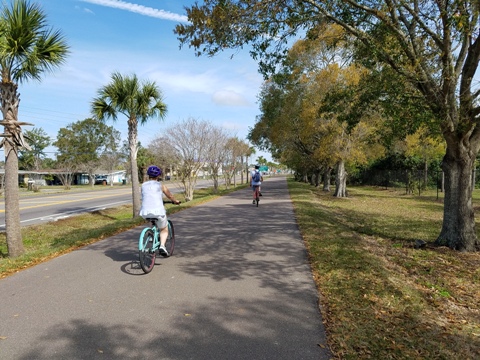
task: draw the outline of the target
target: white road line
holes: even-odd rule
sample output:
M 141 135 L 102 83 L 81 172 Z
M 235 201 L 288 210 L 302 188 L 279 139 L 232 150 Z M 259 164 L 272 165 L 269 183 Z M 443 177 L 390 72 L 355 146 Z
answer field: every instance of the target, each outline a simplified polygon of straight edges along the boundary
M 69 217 L 73 214 L 78 214 L 87 212 L 91 212 L 101 210 L 118 205 L 126 203 L 129 203 L 129 201 L 121 201 L 119 202 L 111 203 L 89 208 L 87 208 L 80 210 L 76 210 L 50 215 L 46 217 L 40 217 L 24 220 L 20 222 L 23 223 L 39 220 L 43 221 L 47 220 L 52 221 L 57 221 L 57 220 Z M 5 229 L 5 224 L 0 225 L 0 229 Z

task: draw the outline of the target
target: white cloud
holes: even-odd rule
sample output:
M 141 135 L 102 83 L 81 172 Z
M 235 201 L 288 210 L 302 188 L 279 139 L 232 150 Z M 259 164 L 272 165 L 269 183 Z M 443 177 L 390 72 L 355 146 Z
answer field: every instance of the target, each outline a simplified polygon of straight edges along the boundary
M 233 136 L 237 136 L 239 131 L 241 131 L 245 132 L 248 128 L 248 127 L 244 122 L 241 126 L 238 121 L 223 121 L 221 124 L 222 127 L 227 130 L 231 132 Z
M 86 12 L 89 13 L 94 14 L 94 12 L 88 8 L 81 8 L 80 6 L 76 5 L 75 4 L 75 9 L 82 12 Z
M 188 18 L 184 15 L 181 15 L 162 10 L 157 9 L 137 4 L 127 2 L 119 0 L 81 0 L 81 1 L 97 5 L 125 10 L 143 15 L 161 19 L 174 21 L 181 22 L 188 22 Z
M 220 90 L 222 91 L 218 91 L 213 94 L 212 99 L 215 104 L 226 106 L 249 106 L 249 102 L 240 94 L 234 91 L 228 90 Z
M 191 92 L 211 94 L 216 86 L 217 82 L 216 78 L 212 71 L 206 71 L 198 73 L 190 73 L 175 71 L 168 72 L 160 71 L 151 71 L 149 74 L 149 78 L 169 89 L 179 92 L 189 91 Z

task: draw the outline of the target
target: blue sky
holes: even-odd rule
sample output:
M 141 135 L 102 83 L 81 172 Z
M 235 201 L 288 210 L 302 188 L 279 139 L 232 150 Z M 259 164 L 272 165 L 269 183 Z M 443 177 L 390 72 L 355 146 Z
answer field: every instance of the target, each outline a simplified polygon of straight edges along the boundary
M 139 126 L 139 139 L 144 147 L 162 131 L 176 122 L 192 117 L 202 120 L 206 120 L 223 127 L 244 140 L 249 128 L 254 126 L 256 116 L 260 114 L 257 98 L 263 80 L 257 69 L 257 65 L 250 57 L 247 50 L 240 51 L 228 50 L 212 58 L 194 56 L 194 51 L 186 47 L 179 49 L 179 43 L 173 31 L 176 24 L 187 21 L 184 7 L 192 5 L 195 1 L 169 0 L 31 0 L 39 3 L 47 15 L 48 24 L 55 29 L 61 30 L 69 43 L 71 52 L 65 64 L 54 72 L 46 74 L 40 82 L 21 83 L 19 87 L 20 101 L 19 118 L 45 130 L 49 136 L 55 139 L 59 129 L 71 123 L 90 117 L 90 104 L 98 89 L 110 82 L 112 72 L 117 71 L 123 74 L 135 74 L 141 79 L 155 81 L 163 93 L 169 111 L 164 122 L 153 118 L 145 126 Z M 127 139 L 126 119 L 119 118 L 117 123 L 107 122 L 121 131 L 123 139 Z M 257 150 L 256 156 L 262 155 L 270 160 L 270 155 Z M 51 153 L 56 148 L 48 148 Z

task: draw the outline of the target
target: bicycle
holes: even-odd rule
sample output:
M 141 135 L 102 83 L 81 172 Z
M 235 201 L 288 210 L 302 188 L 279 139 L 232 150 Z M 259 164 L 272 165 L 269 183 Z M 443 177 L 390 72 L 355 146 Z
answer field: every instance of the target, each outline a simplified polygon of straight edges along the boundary
M 160 232 L 157 226 L 158 218 L 148 218 L 145 220 L 150 221 L 151 225 L 144 228 L 139 238 L 139 243 L 138 245 L 140 266 L 145 273 L 151 272 L 155 264 L 157 250 L 160 255 Z M 169 256 L 173 255 L 175 243 L 174 228 L 172 221 L 167 219 L 168 234 L 165 246 L 168 252 Z
M 260 193 L 259 189 L 261 187 L 258 185 L 253 185 L 254 189 L 254 201 L 253 203 L 258 207 L 259 202 L 260 198 L 259 200 Z

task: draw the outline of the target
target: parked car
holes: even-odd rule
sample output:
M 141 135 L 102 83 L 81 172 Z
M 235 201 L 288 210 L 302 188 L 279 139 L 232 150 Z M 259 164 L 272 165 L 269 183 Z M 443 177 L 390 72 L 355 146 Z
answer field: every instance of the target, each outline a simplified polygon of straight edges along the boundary
M 108 184 L 107 176 L 105 175 L 99 175 L 95 176 L 95 184 L 104 184 L 102 183 Z

